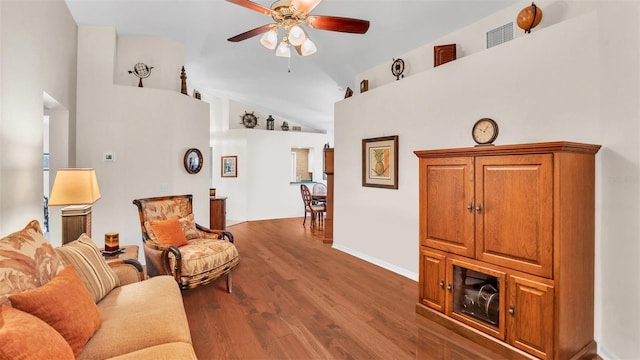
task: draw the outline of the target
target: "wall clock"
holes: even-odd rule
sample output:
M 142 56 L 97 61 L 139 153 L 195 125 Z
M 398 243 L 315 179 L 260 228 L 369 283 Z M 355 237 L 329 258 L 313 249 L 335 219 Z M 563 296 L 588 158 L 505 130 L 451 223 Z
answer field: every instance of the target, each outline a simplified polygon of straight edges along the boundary
M 242 121 L 241 123 L 247 128 L 254 128 L 257 124 L 258 126 L 258 118 L 254 113 L 254 112 L 249 113 L 245 111 L 245 113 L 242 117 Z
M 479 145 L 491 145 L 496 139 L 498 135 L 499 130 L 498 125 L 495 121 L 489 118 L 482 118 L 475 123 L 472 129 L 472 136 L 474 141 Z
M 186 152 L 184 156 L 184 166 L 186 170 L 189 174 L 195 174 L 199 172 L 202 168 L 203 164 L 203 155 L 198 149 L 194 148 L 189 148 Z

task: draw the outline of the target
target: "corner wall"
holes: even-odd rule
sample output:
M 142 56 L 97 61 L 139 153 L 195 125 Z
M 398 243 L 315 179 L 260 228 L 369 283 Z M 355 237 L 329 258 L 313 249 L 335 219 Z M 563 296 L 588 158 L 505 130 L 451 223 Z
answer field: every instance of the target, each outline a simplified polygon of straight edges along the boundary
M 169 90 L 172 79 L 159 79 L 158 88 L 148 87 L 138 88 L 137 83 L 127 86 L 114 84 L 114 73 L 117 63 L 137 63 L 141 56 L 165 60 L 154 65 L 161 69 L 181 68 L 181 56 L 165 58 L 154 52 L 154 48 L 144 48 L 144 54 L 125 51 L 116 54 L 118 40 L 114 27 L 80 27 L 78 37 L 78 82 L 77 167 L 95 167 L 102 197 L 93 207 L 93 225 L 92 236 L 98 245 L 102 243 L 106 232 L 119 232 L 121 245 L 131 244 L 140 245 L 141 241 L 140 225 L 136 207 L 131 202 L 137 198 L 178 194 L 194 194 L 194 214 L 197 222 L 204 225 L 209 224 L 209 206 L 208 197 L 210 166 L 209 143 L 209 104 L 182 94 L 178 90 Z M 202 170 L 197 174 L 188 174 L 183 165 L 184 154 L 188 148 L 197 148 L 203 153 L 204 161 Z M 176 48 L 176 43 L 165 39 L 166 44 L 157 48 L 160 53 L 167 48 Z M 107 162 L 102 159 L 106 151 L 115 154 L 115 161 Z M 121 48 L 135 49 L 135 45 Z M 154 39 L 154 43 L 158 44 L 159 39 Z
M 469 130 L 476 120 L 483 117 L 493 118 L 499 123 L 501 132 L 495 144 L 505 144 L 565 140 L 601 144 L 596 166 L 596 229 L 595 336 L 600 354 L 606 359 L 640 359 L 640 309 L 640 284 L 632 274 L 640 273 L 640 229 L 638 223 L 640 216 L 640 133 L 639 128 L 640 102 L 640 4 L 633 2 L 572 2 L 558 1 L 541 5 L 546 18 L 557 22 L 506 43 L 459 59 L 336 103 L 335 146 L 335 182 L 334 247 L 370 261 L 417 280 L 418 262 L 418 163 L 413 150 L 474 146 Z M 361 139 L 399 134 L 400 178 L 398 191 L 361 187 Z M 518 5 L 505 12 L 498 13 L 492 21 L 505 24 L 522 6 Z M 467 34 L 461 30 L 451 42 L 465 42 Z
M 0 237 L 21 229 L 31 220 L 36 219 L 43 223 L 43 116 L 44 112 L 43 91 L 50 95 L 67 110 L 70 124 L 76 121 L 76 75 L 77 27 L 64 1 L 60 0 L 43 1 L 0 1 L 0 216 Z M 66 161 L 75 161 L 71 151 L 63 156 Z

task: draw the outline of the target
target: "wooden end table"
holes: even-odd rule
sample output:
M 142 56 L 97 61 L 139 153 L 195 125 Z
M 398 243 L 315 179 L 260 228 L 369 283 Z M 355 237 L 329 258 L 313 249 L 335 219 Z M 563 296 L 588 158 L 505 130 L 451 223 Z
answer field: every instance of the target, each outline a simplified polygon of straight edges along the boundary
M 107 263 L 113 262 L 115 260 L 120 260 L 131 259 L 138 260 L 139 246 L 135 245 L 125 245 L 120 248 L 125 250 L 117 254 L 113 255 L 102 254 L 104 257 Z M 103 251 L 102 247 L 100 250 Z

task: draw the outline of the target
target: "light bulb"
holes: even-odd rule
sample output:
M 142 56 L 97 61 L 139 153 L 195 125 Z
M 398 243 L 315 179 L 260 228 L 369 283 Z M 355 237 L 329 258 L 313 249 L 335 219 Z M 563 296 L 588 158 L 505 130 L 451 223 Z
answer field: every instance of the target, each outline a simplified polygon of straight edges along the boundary
M 296 25 L 294 25 L 294 26 L 290 28 L 288 35 L 288 39 L 291 44 L 295 46 L 299 46 L 300 45 L 304 42 L 306 38 L 305 34 L 303 30 L 300 26 Z
M 268 49 L 273 50 L 276 48 L 277 42 L 277 31 L 274 29 L 267 31 L 262 37 L 261 36 L 260 43 Z
M 316 53 L 317 49 L 315 45 L 311 40 L 307 38 L 302 44 L 301 47 L 301 55 L 304 56 L 312 55 L 312 54 Z
M 277 48 L 276 51 L 276 56 L 289 58 L 291 55 L 291 51 L 289 45 L 286 41 L 283 40 Z

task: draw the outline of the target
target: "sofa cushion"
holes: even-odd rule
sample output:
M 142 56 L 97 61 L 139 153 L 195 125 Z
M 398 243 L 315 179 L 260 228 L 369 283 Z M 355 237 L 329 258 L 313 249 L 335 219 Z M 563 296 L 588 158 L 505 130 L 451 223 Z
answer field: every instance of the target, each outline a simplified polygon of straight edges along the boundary
M 166 275 L 151 278 L 147 280 L 115 288 L 97 304 L 103 320 L 101 327 L 88 342 L 78 359 L 105 359 L 125 354 L 156 345 L 173 342 L 182 342 L 191 344 L 191 338 L 181 293 L 175 280 L 171 277 Z
M 197 359 L 197 358 L 192 345 L 188 343 L 180 342 L 173 342 L 159 345 L 153 346 L 118 356 L 112 358 L 109 360 L 137 360 L 142 359 L 165 360 L 173 360 L 178 359 L 182 360 L 193 359 Z
M 162 245 L 179 247 L 188 244 L 188 241 L 179 223 L 179 218 L 176 216 L 163 220 L 150 222 L 151 228 L 152 228 L 158 243 Z
M 99 301 L 109 292 L 114 288 L 120 285 L 119 278 L 106 262 L 98 249 L 91 239 L 86 234 L 82 234 L 78 239 L 55 249 L 56 252 L 65 265 L 72 265 L 84 283 L 96 304 Z
M 72 349 L 66 341 L 56 330 L 40 319 L 30 314 L 5 305 L 0 305 L 0 359 L 58 359 L 62 360 L 69 359 L 75 359 Z
M 193 239 L 186 245 L 179 248 L 182 255 L 182 266 L 181 275 L 185 277 L 191 277 L 203 273 L 207 273 L 209 277 L 214 276 L 210 271 L 217 269 L 223 271 L 232 263 L 237 262 L 238 256 L 238 252 L 234 244 L 224 240 L 214 239 Z M 175 257 L 173 253 L 169 253 L 170 267 L 175 267 Z
M 0 239 L 0 303 L 10 304 L 7 296 L 29 290 L 34 289 L 47 283 L 62 269 L 63 265 L 51 245 L 44 237 L 38 221 L 32 220 L 25 228 Z
M 71 347 L 75 356 L 81 352 L 85 344 L 101 325 L 101 317 L 97 307 L 73 266 L 69 265 L 50 281 L 46 284 L 38 288 L 10 296 L 11 303 L 16 308 L 29 313 L 41 319 L 51 326 L 62 335 Z

